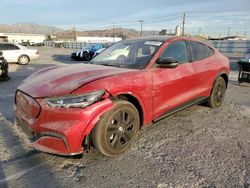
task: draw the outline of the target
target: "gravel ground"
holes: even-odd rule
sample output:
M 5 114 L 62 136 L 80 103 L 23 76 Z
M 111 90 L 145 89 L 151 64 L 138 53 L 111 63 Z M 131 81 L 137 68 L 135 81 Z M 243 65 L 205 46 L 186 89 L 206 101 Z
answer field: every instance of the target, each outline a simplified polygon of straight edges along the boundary
M 218 110 L 198 105 L 185 109 L 150 126 L 143 129 L 140 133 L 133 147 L 125 154 L 116 158 L 106 158 L 93 149 L 81 156 L 73 157 L 62 157 L 41 153 L 31 149 L 21 133 L 13 126 L 14 117 L 12 108 L 15 89 L 23 79 L 38 69 L 52 65 L 76 63 L 71 61 L 68 55 L 72 50 L 66 49 L 40 48 L 41 58 L 27 66 L 10 65 L 10 74 L 12 78 L 11 82 L 0 83 L 0 187 L 124 187 L 246 187 L 250 187 L 250 84 L 243 84 L 239 86 L 237 82 L 237 72 L 231 72 L 230 80 L 224 104 Z

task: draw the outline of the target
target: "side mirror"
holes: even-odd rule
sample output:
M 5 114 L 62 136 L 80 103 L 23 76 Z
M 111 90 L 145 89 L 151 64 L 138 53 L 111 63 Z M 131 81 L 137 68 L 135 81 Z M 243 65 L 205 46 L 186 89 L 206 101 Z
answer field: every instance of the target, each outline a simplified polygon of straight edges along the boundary
M 159 67 L 166 68 L 176 68 L 178 65 L 178 61 L 172 58 L 168 57 L 169 58 L 160 58 L 156 61 L 156 65 Z

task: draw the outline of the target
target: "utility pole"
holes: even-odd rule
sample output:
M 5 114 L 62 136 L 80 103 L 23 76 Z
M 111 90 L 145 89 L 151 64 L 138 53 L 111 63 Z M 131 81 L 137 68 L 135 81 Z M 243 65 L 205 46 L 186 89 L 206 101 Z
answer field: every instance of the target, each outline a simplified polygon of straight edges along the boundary
M 244 37 L 248 36 L 247 35 L 247 28 L 245 28 L 244 33 Z
M 141 27 L 140 36 L 142 36 L 142 22 L 143 24 L 144 20 L 137 20 L 141 23 Z
M 230 32 L 231 28 L 229 26 L 228 28 L 228 38 L 230 36 Z
M 201 34 L 201 27 L 199 27 L 199 37 Z
M 185 12 L 183 13 L 182 22 L 182 36 L 184 36 L 185 28 Z
M 76 29 L 75 25 L 73 28 L 72 26 L 73 35 L 75 42 L 77 40 Z
M 112 28 L 113 35 L 112 33 L 113 37 L 113 42 L 115 42 L 115 34 L 114 29 L 115 31 L 114 27 L 115 29 L 114 25 L 114 21 L 113 24 L 113 30 Z

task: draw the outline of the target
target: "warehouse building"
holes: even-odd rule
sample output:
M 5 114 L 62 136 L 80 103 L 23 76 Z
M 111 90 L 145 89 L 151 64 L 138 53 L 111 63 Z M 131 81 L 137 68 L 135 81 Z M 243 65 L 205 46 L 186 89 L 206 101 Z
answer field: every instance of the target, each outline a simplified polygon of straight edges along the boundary
M 16 33 L 0 33 L 0 41 L 5 42 L 21 43 L 28 42 L 31 44 L 35 44 L 44 42 L 45 38 L 46 40 L 46 35 L 42 34 L 32 34 Z

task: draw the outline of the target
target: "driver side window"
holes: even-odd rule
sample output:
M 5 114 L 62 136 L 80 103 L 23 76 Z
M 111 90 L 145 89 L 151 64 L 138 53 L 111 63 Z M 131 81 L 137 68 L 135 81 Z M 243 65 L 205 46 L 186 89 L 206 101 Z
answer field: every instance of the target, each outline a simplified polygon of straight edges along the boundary
M 160 58 L 164 59 L 169 58 L 170 58 L 174 59 L 178 61 L 178 63 L 183 63 L 181 64 L 188 62 L 188 56 L 187 52 L 186 43 L 183 41 L 177 41 L 179 42 L 174 42 L 174 43 L 169 45 L 161 55 Z

